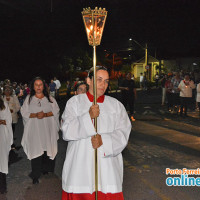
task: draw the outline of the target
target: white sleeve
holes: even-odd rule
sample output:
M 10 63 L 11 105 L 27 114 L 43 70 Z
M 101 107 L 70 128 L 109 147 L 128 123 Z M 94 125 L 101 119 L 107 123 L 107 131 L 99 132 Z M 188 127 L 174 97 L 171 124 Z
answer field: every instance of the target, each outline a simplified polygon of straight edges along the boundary
M 62 124 L 61 129 L 63 133 L 63 139 L 67 141 L 85 139 L 92 136 L 96 134 L 92 121 L 89 114 L 89 110 L 85 113 L 84 113 L 80 116 L 77 115 L 77 103 L 76 99 L 72 97 L 67 103 L 65 109 L 65 110 L 62 116 Z
M 23 107 L 22 105 L 20 112 L 21 110 L 21 114 L 23 118 L 24 126 L 25 124 L 30 118 L 29 119 L 31 112 L 29 110 L 29 97 L 31 96 L 28 95 L 25 100 L 23 104 Z
M 61 84 L 59 80 L 57 80 L 58 82 L 58 90 L 61 86 Z
M 15 106 L 14 109 L 14 113 L 16 113 L 20 110 L 20 106 L 19 101 L 17 97 L 18 96 L 13 96 Z
M 200 93 L 200 82 L 197 86 L 197 93 Z
M 181 91 L 182 85 L 182 81 L 181 81 L 178 86 L 178 87 Z
M 4 118 L 6 122 L 6 125 L 8 132 L 7 131 L 8 137 L 7 135 L 8 140 L 6 141 L 8 141 L 7 145 L 11 146 L 13 143 L 13 137 L 12 122 L 12 117 L 9 107 L 6 103 L 4 103 L 6 108 L 5 107 L 6 111 L 5 109 L 5 115 L 4 117 L 6 118 Z
M 55 122 L 56 120 L 58 131 L 60 127 L 59 118 L 59 114 L 60 110 L 58 105 L 56 101 L 53 97 L 50 97 L 50 98 L 53 103 L 51 103 L 52 108 L 52 112 L 54 116 L 53 115 Z
M 103 157 L 107 157 L 116 156 L 121 153 L 126 146 L 128 142 L 129 137 L 131 130 L 131 124 L 129 118 L 125 109 L 123 105 L 121 103 L 119 104 L 120 108 L 117 114 L 116 125 L 115 130 L 111 133 L 101 134 L 103 144 L 102 146 L 103 148 Z
M 6 113 L 4 117 L 6 117 L 3 119 L 5 119 L 7 127 L 8 126 L 12 124 L 12 117 L 8 104 L 4 102 L 4 104 L 6 108 L 4 109 L 6 109 Z

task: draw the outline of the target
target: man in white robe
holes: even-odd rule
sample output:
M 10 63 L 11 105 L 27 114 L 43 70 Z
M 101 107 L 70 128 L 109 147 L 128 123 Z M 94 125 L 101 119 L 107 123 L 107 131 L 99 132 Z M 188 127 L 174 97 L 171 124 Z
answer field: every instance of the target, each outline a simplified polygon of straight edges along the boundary
M 98 199 L 104 200 L 105 199 L 122 200 L 123 198 L 122 190 L 123 174 L 123 161 L 121 153 L 126 146 L 128 142 L 129 135 L 131 130 L 131 124 L 125 109 L 123 105 L 117 100 L 111 97 L 104 95 L 109 83 L 109 75 L 105 68 L 101 67 L 97 67 L 97 105 L 93 105 L 93 72 L 90 72 L 87 81 L 90 90 L 85 94 L 76 95 L 67 102 L 65 110 L 62 116 L 63 123 L 61 128 L 63 132 L 63 139 L 68 141 L 68 145 L 65 162 L 63 167 L 62 182 L 63 193 L 62 200 L 82 200 L 95 199 L 95 182 L 94 149 L 98 148 Z M 97 118 L 97 134 L 94 128 L 93 121 L 96 116 Z

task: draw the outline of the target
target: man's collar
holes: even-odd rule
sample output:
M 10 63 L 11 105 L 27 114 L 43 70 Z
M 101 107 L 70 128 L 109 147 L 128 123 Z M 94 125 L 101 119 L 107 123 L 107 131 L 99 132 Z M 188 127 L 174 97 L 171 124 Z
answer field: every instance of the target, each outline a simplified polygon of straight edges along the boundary
M 90 102 L 93 102 L 94 100 L 94 96 L 93 95 L 89 93 L 89 91 L 86 93 L 88 98 Z M 103 103 L 105 98 L 105 95 L 100 96 L 97 100 L 97 103 Z

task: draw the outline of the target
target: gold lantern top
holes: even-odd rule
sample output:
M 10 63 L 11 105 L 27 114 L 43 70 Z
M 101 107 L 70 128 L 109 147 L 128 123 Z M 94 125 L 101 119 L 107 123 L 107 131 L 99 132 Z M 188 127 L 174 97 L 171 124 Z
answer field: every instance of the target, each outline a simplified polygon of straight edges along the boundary
M 92 10 L 89 6 L 89 8 L 84 8 L 82 12 L 83 21 L 85 26 L 87 36 L 89 44 L 89 45 L 93 46 L 97 46 L 100 45 L 102 36 L 103 34 L 104 27 L 107 15 L 107 10 L 106 12 L 105 8 L 99 8 L 98 10 L 97 6 L 95 9 Z

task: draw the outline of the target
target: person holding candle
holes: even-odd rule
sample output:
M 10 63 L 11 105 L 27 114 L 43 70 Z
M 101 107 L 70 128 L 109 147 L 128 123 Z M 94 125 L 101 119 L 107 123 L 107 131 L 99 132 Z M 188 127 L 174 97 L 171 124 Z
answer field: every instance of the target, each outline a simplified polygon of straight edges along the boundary
M 57 104 L 55 99 L 48 94 L 47 88 L 44 82 L 40 77 L 36 77 L 31 84 L 30 91 L 30 95 L 28 95 L 21 109 L 21 113 L 23 118 L 24 126 L 24 132 L 22 140 L 22 145 L 26 154 L 28 158 L 31 162 L 32 171 L 29 176 L 33 179 L 33 184 L 38 184 L 41 173 L 46 174 L 54 171 L 55 161 L 55 157 L 57 153 L 57 141 L 59 138 L 58 134 L 59 128 L 59 108 Z
M 99 66 L 97 68 L 97 105 L 93 105 L 93 70 L 92 68 L 88 74 L 87 83 L 89 87 L 88 93 L 76 95 L 67 101 L 65 110 L 62 116 L 63 122 L 61 128 L 64 140 L 68 141 L 68 145 L 65 162 L 63 167 L 62 180 L 62 185 L 63 191 L 62 200 L 84 200 L 95 199 L 95 174 L 94 149 L 98 149 L 98 198 L 102 200 L 106 199 L 119 200 L 123 200 L 122 186 L 123 176 L 123 162 L 121 153 L 127 144 L 131 128 L 131 124 L 124 106 L 117 100 L 111 97 L 104 95 L 109 83 L 109 75 L 106 68 Z M 93 123 L 97 116 L 97 133 L 95 130 Z
M 192 90 L 196 87 L 194 83 L 190 78 L 189 74 L 186 73 L 184 77 L 184 80 L 181 81 L 178 87 L 178 88 L 180 92 L 180 99 L 181 105 L 180 116 L 182 116 L 183 114 L 183 110 L 184 108 L 184 116 L 187 116 L 187 112 L 188 106 L 192 97 Z

